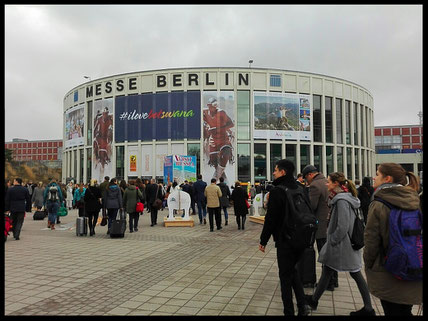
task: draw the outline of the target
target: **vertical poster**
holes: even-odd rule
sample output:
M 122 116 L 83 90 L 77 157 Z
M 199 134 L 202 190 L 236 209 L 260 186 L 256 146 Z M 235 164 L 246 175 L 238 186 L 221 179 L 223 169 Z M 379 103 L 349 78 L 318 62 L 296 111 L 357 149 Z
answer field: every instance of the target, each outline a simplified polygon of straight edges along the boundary
M 254 92 L 254 138 L 286 139 L 299 140 L 311 140 L 311 110 L 310 95 L 301 94 Z
M 142 154 L 141 152 L 142 168 L 141 175 L 145 177 L 152 177 L 153 174 L 152 171 L 153 164 L 152 163 L 153 146 L 151 145 L 142 145 Z
M 113 128 L 113 98 L 109 99 L 94 101 L 93 116 L 94 114 L 93 123 L 93 127 L 92 170 L 92 178 L 96 179 L 100 182 L 104 181 L 105 176 L 113 177 L 114 172 L 112 165 L 112 150 Z
M 168 154 L 168 145 L 164 144 L 161 144 L 156 146 L 155 161 L 155 165 L 156 167 L 155 172 L 155 176 L 159 177 L 163 177 L 164 173 L 164 159 Z
M 173 182 L 173 156 L 165 156 L 164 159 L 164 177 L 163 181 L 165 185 L 166 184 L 170 182 Z
M 74 107 L 66 111 L 65 124 L 65 141 L 64 143 L 65 147 L 71 147 L 85 144 L 84 143 L 84 103 Z
M 224 177 L 225 183 L 229 186 L 235 183 L 235 152 L 234 148 L 235 142 L 235 117 L 234 113 L 235 99 L 233 91 L 226 91 L 216 92 L 208 91 L 203 93 L 202 101 L 203 105 L 203 151 L 202 155 L 203 167 L 203 173 L 202 171 L 203 180 L 209 183 L 212 178 L 216 178 L 218 182 L 220 177 Z
M 139 160 L 138 153 L 138 146 L 128 146 L 128 162 L 129 166 L 128 171 L 128 176 L 134 176 L 132 177 L 138 176 L 138 164 Z

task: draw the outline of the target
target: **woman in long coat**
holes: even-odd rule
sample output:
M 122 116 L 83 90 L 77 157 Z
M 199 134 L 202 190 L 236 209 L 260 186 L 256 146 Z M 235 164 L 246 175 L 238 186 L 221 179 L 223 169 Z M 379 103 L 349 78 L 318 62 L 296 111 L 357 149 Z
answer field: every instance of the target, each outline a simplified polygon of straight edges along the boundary
M 353 182 L 349 180 L 340 172 L 329 173 L 326 185 L 330 193 L 329 202 L 331 209 L 330 219 L 327 231 L 327 239 L 319 254 L 318 261 L 323 264 L 322 273 L 315 291 L 313 295 L 305 295 L 305 299 L 308 305 L 314 310 L 317 308 L 319 299 L 327 288 L 334 271 L 343 272 L 349 272 L 356 283 L 364 304 L 363 308 L 357 311 L 349 313 L 352 316 L 374 316 L 375 312 L 372 306 L 369 292 L 367 284 L 361 272 L 362 264 L 361 250 L 354 250 L 351 244 L 350 236 L 353 230 L 355 215 L 354 211 L 360 207 L 360 202 L 357 196 L 357 191 Z
M 136 212 L 136 205 L 138 201 L 144 203 L 144 198 L 143 194 L 137 186 L 134 185 L 136 184 L 135 180 L 129 180 L 129 184 L 125 190 L 123 197 L 123 206 L 125 210 L 129 215 L 129 223 L 130 233 L 138 231 L 139 212 Z
M 244 231 L 245 227 L 246 215 L 249 214 L 246 200 L 248 200 L 248 196 L 247 194 L 241 186 L 241 183 L 238 181 L 236 181 L 234 190 L 233 191 L 231 195 L 231 199 L 233 202 L 234 210 L 238 227 L 238 229 L 241 229 L 241 219 L 242 221 L 242 228 Z
M 91 179 L 90 186 L 86 190 L 84 196 L 84 200 L 85 214 L 88 219 L 88 223 L 90 232 L 90 236 L 95 235 L 95 227 L 97 223 L 100 209 L 101 209 L 102 197 L 101 190 L 98 185 L 96 179 Z
M 43 203 L 44 197 L 43 198 L 44 192 L 43 183 L 41 182 L 39 182 L 37 187 L 33 190 L 32 197 L 32 202 L 37 209 L 38 210 L 39 210 L 43 207 Z

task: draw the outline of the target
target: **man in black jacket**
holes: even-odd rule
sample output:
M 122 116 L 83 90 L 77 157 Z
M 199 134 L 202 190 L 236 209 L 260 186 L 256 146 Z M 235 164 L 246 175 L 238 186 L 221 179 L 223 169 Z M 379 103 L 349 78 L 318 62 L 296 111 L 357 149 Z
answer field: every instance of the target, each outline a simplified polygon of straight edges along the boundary
M 268 205 L 262 232 L 260 238 L 259 250 L 265 252 L 266 245 L 272 234 L 277 250 L 277 260 L 278 264 L 282 298 L 284 309 L 284 315 L 294 316 L 294 307 L 292 299 L 292 288 L 296 297 L 298 312 L 298 316 L 304 316 L 310 314 L 304 299 L 304 291 L 298 271 L 295 266 L 303 254 L 304 249 L 297 250 L 293 248 L 289 241 L 284 237 L 282 229 L 284 219 L 289 220 L 289 214 L 287 203 L 287 198 L 285 192 L 277 185 L 282 185 L 293 190 L 297 188 L 297 184 L 293 174 L 295 167 L 291 161 L 283 159 L 277 162 L 273 174 L 275 180 L 272 182 L 274 186 L 269 192 Z
M 153 206 L 153 202 L 154 203 L 156 199 L 162 199 L 162 193 L 161 189 L 158 184 L 157 184 L 155 179 L 151 179 L 151 184 L 149 184 L 146 188 L 146 197 L 148 208 L 150 209 L 151 217 L 151 226 L 157 225 L 157 219 L 158 209 L 154 207 Z
M 22 178 L 16 178 L 13 183 L 13 186 L 9 188 L 6 195 L 5 204 L 5 209 L 6 213 L 11 212 L 13 237 L 17 240 L 21 239 L 19 237 L 22 226 L 24 220 L 25 212 L 31 213 L 31 200 L 29 192 L 27 188 L 22 185 Z

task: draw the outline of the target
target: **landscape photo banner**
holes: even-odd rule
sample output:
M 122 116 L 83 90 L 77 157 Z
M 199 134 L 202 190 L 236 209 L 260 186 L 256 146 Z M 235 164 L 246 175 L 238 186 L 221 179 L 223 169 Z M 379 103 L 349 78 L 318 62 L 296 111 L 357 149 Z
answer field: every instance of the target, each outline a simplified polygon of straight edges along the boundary
M 269 139 L 285 139 L 310 141 L 312 138 L 312 111 L 311 96 L 303 94 L 277 93 L 255 92 L 253 101 L 254 105 L 254 138 Z
M 189 92 L 167 92 L 115 97 L 115 143 L 127 141 L 140 141 L 165 140 L 170 139 L 174 140 L 191 139 L 200 139 L 201 134 L 200 130 L 201 122 L 200 91 L 193 91 Z
M 84 103 L 74 107 L 66 111 L 65 120 L 65 147 L 71 147 L 85 144 L 84 143 Z

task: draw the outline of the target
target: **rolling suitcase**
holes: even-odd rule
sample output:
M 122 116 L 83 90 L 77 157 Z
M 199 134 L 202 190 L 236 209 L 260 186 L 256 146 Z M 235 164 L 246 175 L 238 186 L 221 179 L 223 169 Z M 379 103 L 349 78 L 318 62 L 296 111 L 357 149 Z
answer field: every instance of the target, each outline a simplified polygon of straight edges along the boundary
M 313 288 L 316 283 L 316 274 L 315 267 L 316 269 L 315 255 L 315 251 L 313 247 L 305 249 L 299 261 L 296 265 L 297 270 L 298 269 L 302 283 L 304 288 Z
M 44 220 L 44 219 L 47 215 L 48 214 L 44 211 L 36 211 L 33 215 L 33 220 Z
M 123 211 L 119 210 L 115 220 L 113 220 L 111 225 L 110 232 L 110 236 L 111 238 L 120 237 L 120 238 L 124 237 L 125 232 L 126 228 L 126 213 Z
M 86 217 L 78 217 L 76 220 L 76 236 L 80 236 L 87 235 L 88 227 L 88 218 Z

